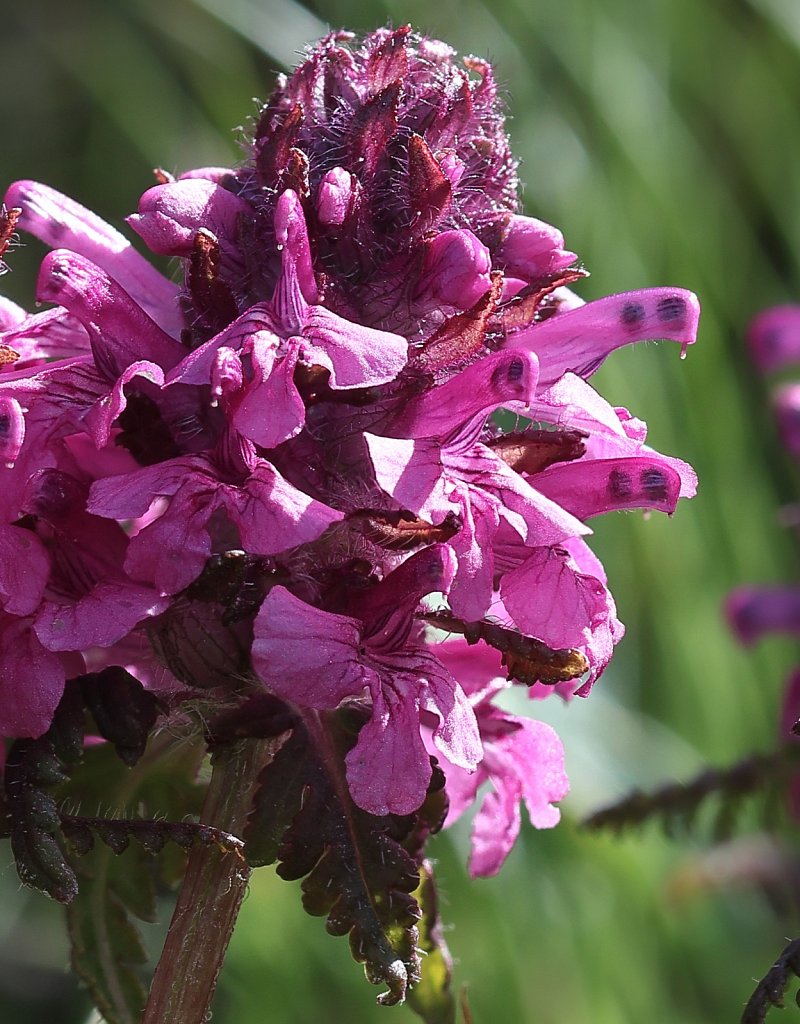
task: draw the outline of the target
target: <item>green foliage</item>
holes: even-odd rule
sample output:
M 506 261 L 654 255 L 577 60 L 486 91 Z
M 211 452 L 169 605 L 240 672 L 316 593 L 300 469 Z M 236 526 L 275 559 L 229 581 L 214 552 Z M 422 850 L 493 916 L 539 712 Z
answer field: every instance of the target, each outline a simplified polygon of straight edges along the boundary
M 116 805 L 107 811 L 106 819 L 87 819 L 72 813 L 65 823 L 64 831 L 69 843 L 70 861 L 78 879 L 78 892 L 66 911 L 74 970 L 86 985 L 108 1024 L 135 1024 L 141 1014 L 147 992 L 139 969 L 148 959 L 132 917 L 150 923 L 157 918 L 157 890 L 176 885 L 182 875 L 183 861 L 163 852 L 168 838 L 185 848 L 202 836 L 197 827 L 181 819 L 199 812 L 204 787 L 195 782 L 202 750 L 190 743 L 166 743 L 158 736 L 134 769 L 127 768 L 106 745 L 88 749 L 82 762 L 60 794 L 63 803 L 76 811 L 104 806 L 110 792 L 115 794 Z M 220 841 L 218 836 L 205 835 L 205 841 Z M 92 832 L 103 841 L 99 844 L 92 841 Z

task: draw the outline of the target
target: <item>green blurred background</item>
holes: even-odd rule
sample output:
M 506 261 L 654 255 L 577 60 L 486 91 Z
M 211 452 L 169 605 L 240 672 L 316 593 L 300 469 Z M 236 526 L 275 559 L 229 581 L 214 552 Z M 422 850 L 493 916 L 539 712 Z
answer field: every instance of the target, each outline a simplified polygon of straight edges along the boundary
M 798 652 L 789 641 L 765 641 L 754 654 L 742 652 L 728 635 L 718 608 L 734 585 L 796 578 L 796 546 L 775 521 L 778 506 L 797 498 L 797 475 L 779 448 L 767 407 L 767 389 L 748 363 L 742 338 L 747 320 L 766 304 L 800 300 L 800 4 L 795 0 L 621 0 L 323 0 L 303 6 L 294 0 L 7 0 L 3 7 L 0 182 L 33 177 L 64 190 L 115 223 L 132 210 L 157 165 L 171 171 L 238 160 L 238 134 L 281 69 L 329 26 L 368 30 L 386 22 L 405 23 L 493 60 L 507 97 L 513 143 L 522 165 L 526 211 L 557 224 L 593 275 L 579 289 L 586 299 L 649 285 L 677 284 L 697 291 L 703 305 L 699 343 L 681 363 L 676 345 L 638 346 L 615 354 L 593 381 L 606 396 L 648 420 L 652 445 L 693 462 L 701 479 L 700 494 L 672 520 L 620 514 L 597 524 L 596 542 L 629 634 L 590 700 L 532 708 L 562 732 L 573 789 L 560 827 L 544 834 L 527 829 L 498 879 L 470 883 L 466 877 L 467 826 L 439 839 L 434 846 L 458 984 L 467 984 L 476 1024 L 694 1024 L 736 1021 L 754 985 L 800 922 L 775 913 L 752 883 L 776 850 L 753 832 L 714 854 L 707 834 L 671 841 L 652 827 L 625 839 L 587 834 L 577 823 L 589 810 L 623 795 L 632 786 L 688 778 L 706 763 L 725 763 L 774 743 L 781 683 Z M 297 889 L 265 870 L 256 874 L 230 952 L 214 1011 L 215 1024 L 412 1021 L 409 1009 L 382 1010 L 346 947 L 301 911 Z M 9 1024 L 85 1024 L 89 1005 L 66 970 L 67 950 L 58 909 L 21 891 L 7 850 L 0 871 L 0 1020 Z M 32 242 L 14 254 L 2 289 L 30 306 L 39 247 Z

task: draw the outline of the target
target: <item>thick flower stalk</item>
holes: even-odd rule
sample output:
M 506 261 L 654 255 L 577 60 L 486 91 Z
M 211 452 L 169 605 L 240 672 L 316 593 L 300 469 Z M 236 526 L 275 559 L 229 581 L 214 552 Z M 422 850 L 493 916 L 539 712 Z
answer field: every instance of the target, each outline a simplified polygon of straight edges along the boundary
M 375 817 L 415 814 L 432 791 L 432 755 L 444 770 L 453 819 L 467 808 L 483 779 L 494 785 L 477 819 L 472 872 L 494 874 L 514 843 L 522 799 L 537 827 L 553 826 L 567 786 L 560 741 L 548 726 L 501 712 L 493 699 L 508 681 L 530 685 L 532 696 L 588 694 L 623 633 L 602 567 L 586 542 L 594 516 L 625 508 L 671 512 L 697 483 L 690 467 L 647 446 L 645 423 L 604 400 L 586 381 L 612 351 L 635 341 L 666 338 L 686 347 L 695 341 L 699 304 L 678 287 L 629 292 L 584 304 L 567 286 L 585 276 L 556 228 L 519 212 L 518 180 L 490 65 L 403 28 L 356 39 L 340 31 L 321 41 L 276 89 L 254 123 L 243 165 L 158 175 L 128 223 L 153 252 L 177 258 L 179 281 L 163 278 L 123 235 L 71 200 L 36 182 L 16 182 L 5 195 L 4 245 L 16 228 L 55 247 L 42 263 L 36 298 L 49 307 L 32 315 L 3 303 L 0 384 L 0 732 L 9 737 L 39 737 L 50 728 L 67 680 L 119 665 L 161 698 L 167 715 L 182 716 L 199 701 L 212 739 L 216 712 L 247 736 L 250 710 L 265 698 L 332 759 L 336 748 L 355 808 Z M 357 734 L 343 750 L 325 738 L 336 709 L 356 713 Z M 442 629 L 463 637 L 443 645 Z

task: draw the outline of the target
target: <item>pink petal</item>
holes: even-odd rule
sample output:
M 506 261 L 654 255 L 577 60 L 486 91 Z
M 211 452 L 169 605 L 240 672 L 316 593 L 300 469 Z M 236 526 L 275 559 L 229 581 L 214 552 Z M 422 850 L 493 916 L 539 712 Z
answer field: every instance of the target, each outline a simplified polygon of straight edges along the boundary
M 222 486 L 223 501 L 231 517 L 239 527 L 242 543 L 248 551 L 265 555 L 274 554 L 316 539 L 333 523 L 342 520 L 343 514 L 313 499 L 290 484 L 266 460 L 259 460 L 248 480 L 240 488 Z
M 272 448 L 297 434 L 305 423 L 305 405 L 294 383 L 294 372 L 299 356 L 299 345 L 295 342 L 288 342 L 285 356 L 276 359 L 275 337 L 259 331 L 248 344 L 254 380 L 247 384 L 235 403 L 232 417 L 233 425 L 244 437 L 265 448 Z
M 800 305 L 784 305 L 767 309 L 754 318 L 748 329 L 747 338 L 753 359 L 762 373 L 770 372 L 800 361 Z
M 205 460 L 189 457 L 168 461 L 97 481 L 91 486 L 87 508 L 90 513 L 107 518 L 122 520 L 137 518 L 145 514 L 157 497 L 175 495 L 189 475 L 199 473 L 206 465 Z
M 420 692 L 421 706 L 438 718 L 440 723 L 433 729 L 433 742 L 450 763 L 459 768 L 472 772 L 479 766 L 483 752 L 475 712 L 459 684 L 432 653 L 421 651 L 416 654 L 415 674 L 423 684 Z
M 0 295 L 0 331 L 5 331 L 18 325 L 24 321 L 28 315 L 26 311 L 16 303 L 4 296 Z
M 53 248 L 65 248 L 77 253 L 98 266 L 117 282 L 147 313 L 169 333 L 177 335 L 184 323 L 178 305 L 178 286 L 164 277 L 139 254 L 125 237 L 91 211 L 46 185 L 31 181 L 18 181 L 9 188 L 4 201 L 7 207 L 19 207 L 23 210 L 18 226 Z
M 536 489 L 484 445 L 476 444 L 460 454 L 455 448 L 442 451 L 445 471 L 451 478 L 463 480 L 470 485 L 470 492 L 480 489 L 494 499 L 501 517 L 515 530 L 529 547 L 545 546 L 557 543 L 568 537 L 586 534 L 592 532 L 568 510 L 537 485 L 541 474 L 535 478 Z
M 106 582 L 97 585 L 87 596 L 73 604 L 46 601 L 36 618 L 34 628 L 42 646 L 51 651 L 78 651 L 95 646 L 108 647 L 120 640 L 140 622 L 165 610 L 169 602 L 160 597 L 150 588 L 119 582 Z
M 534 477 L 536 488 L 580 520 L 616 509 L 651 508 L 672 514 L 679 498 L 681 483 L 679 475 L 659 458 L 634 457 L 621 459 L 600 459 L 553 466 Z
M 184 178 L 177 181 L 155 186 L 144 193 L 139 202 L 139 212 L 129 217 L 128 222 L 143 239 L 151 250 L 159 254 L 187 256 L 192 250 L 196 234 L 202 228 L 211 232 L 223 246 L 237 237 L 240 218 L 251 222 L 255 214 L 249 204 L 221 186 L 202 178 Z
M 117 419 L 127 406 L 126 386 L 137 377 L 159 386 L 164 384 L 164 373 L 161 367 L 152 362 L 141 360 L 133 363 L 124 370 L 109 393 L 105 395 L 94 405 L 85 418 L 85 425 L 98 451 L 108 445 L 112 429 Z
M 478 697 L 485 692 L 494 693 L 497 688 L 494 684 L 500 678 L 503 682 L 501 688 L 505 688 L 506 671 L 501 662 L 501 653 L 483 643 L 469 645 L 463 637 L 454 636 L 443 642 L 430 644 L 438 658 L 457 681 L 466 694 Z
M 399 694 L 392 690 L 387 692 L 376 689 L 373 693 L 373 717 L 362 727 L 356 744 L 346 757 L 348 783 L 354 802 L 366 812 L 379 816 L 391 813 L 401 815 L 413 813 L 424 801 L 431 774 L 430 760 L 420 735 L 418 698 L 413 694 Z
M 211 553 L 212 547 L 208 531 L 208 522 L 221 503 L 214 483 L 199 476 L 189 477 L 161 516 L 136 534 L 130 541 L 124 569 L 131 578 L 152 583 L 161 594 L 175 594 L 197 579 Z
M 187 355 L 171 370 L 166 379 L 169 384 L 180 383 L 195 385 L 208 384 L 210 382 L 218 350 L 224 346 L 238 352 L 250 341 L 263 334 L 265 344 L 273 344 L 277 350 L 280 341 L 274 332 L 275 322 L 266 305 L 262 303 L 253 305 L 219 333 Z
M 41 600 L 50 574 L 50 559 L 39 538 L 31 531 L 14 526 L 0 526 L 0 605 L 10 614 L 22 616 L 35 612 Z
M 378 385 L 392 381 L 406 365 L 408 344 L 402 336 L 349 321 L 321 306 L 309 306 L 302 328 L 296 331 L 306 343 L 306 361 L 312 363 L 318 362 L 331 370 L 331 387 L 343 389 Z
M 471 878 L 494 876 L 499 872 L 515 843 L 519 833 L 521 822 L 519 792 L 509 783 L 487 793 L 474 819 L 471 837 L 471 852 L 469 862 L 469 873 Z
M 492 719 L 516 726 L 514 730 L 502 731 L 492 740 L 486 739 L 489 746 L 485 764 L 495 791 L 488 794 L 476 816 L 473 828 L 470 873 L 472 877 L 487 877 L 497 873 L 514 844 L 520 828 L 519 799 L 524 799 L 532 824 L 537 828 L 551 828 L 560 820 L 560 813 L 552 803 L 562 799 L 569 792 L 569 782 L 564 770 L 564 756 L 563 745 L 554 730 L 544 723 L 492 711 Z
M 504 575 L 501 582 L 501 592 L 504 605 L 522 632 L 536 637 L 554 649 L 575 647 L 587 642 L 595 628 L 608 617 L 608 609 L 605 586 L 594 577 L 577 572 L 570 559 L 553 548 L 540 548 L 532 553 L 518 568 Z
M 0 334 L 0 344 L 8 346 L 18 352 L 20 357 L 15 366 L 42 360 L 60 359 L 88 354 L 91 350 L 89 335 L 81 323 L 64 308 L 59 306 L 30 316 Z
M 455 615 L 467 621 L 475 621 L 483 617 L 491 602 L 493 588 L 494 562 L 492 555 L 492 544 L 500 522 L 498 503 L 477 488 L 464 488 L 460 514 L 461 528 L 449 543 L 458 557 L 458 570 L 448 597 L 451 608 Z
M 41 301 L 50 301 L 65 306 L 82 324 L 89 334 L 96 363 L 100 372 L 112 380 L 118 378 L 131 363 L 143 359 L 152 361 L 168 370 L 186 354 L 183 346 L 166 334 L 131 298 L 123 289 L 97 266 L 84 258 L 67 250 L 57 250 L 47 255 L 42 263 L 37 288 L 37 298 Z
M 445 480 L 440 458 L 440 446 L 436 441 L 387 438 L 365 433 L 364 438 L 378 485 L 401 506 L 417 514 L 429 514 L 440 519 L 449 511 L 455 510 L 453 502 L 445 496 Z
M 13 466 L 21 450 L 25 436 L 25 419 L 21 404 L 14 398 L 0 395 L 0 462 L 9 468 Z
M 542 322 L 508 334 L 505 347 L 535 352 L 539 359 L 540 387 L 547 387 L 568 371 L 583 377 L 589 377 L 613 350 L 636 341 L 664 338 L 680 342 L 684 348 L 695 342 L 699 313 L 699 302 L 692 293 L 680 289 L 658 288 L 609 296 L 553 316 Z
M 18 737 L 39 737 L 50 727 L 53 715 L 63 693 L 65 678 L 65 671 L 59 656 L 43 648 L 27 619 L 20 619 L 0 613 L 0 648 L 3 652 L 3 670 L 0 676 L 0 735 Z
M 374 671 L 359 662 L 361 625 L 356 619 L 323 611 L 301 601 L 284 588 L 277 586 L 270 591 L 255 619 L 252 653 L 254 669 L 271 691 L 301 705 L 321 709 L 337 707 L 345 697 L 360 695 L 365 686 L 376 680 Z

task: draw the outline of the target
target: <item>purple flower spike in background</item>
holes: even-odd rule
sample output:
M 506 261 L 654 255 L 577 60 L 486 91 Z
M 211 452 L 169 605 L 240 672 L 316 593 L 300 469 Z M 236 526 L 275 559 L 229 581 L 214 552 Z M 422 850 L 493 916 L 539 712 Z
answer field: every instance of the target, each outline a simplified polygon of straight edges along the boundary
M 116 230 L 48 186 L 19 181 L 5 195 L 3 246 L 16 228 L 58 248 L 43 260 L 36 298 L 51 306 L 32 315 L 2 307 L 0 391 L 0 604 L 2 724 L 18 777 L 32 739 L 46 741 L 62 728 L 68 702 L 91 690 L 98 734 L 116 743 L 104 711 L 124 670 L 127 687 L 154 703 L 153 722 L 210 744 L 216 763 L 255 743 L 261 752 L 239 827 L 250 865 L 279 860 L 285 877 L 303 877 L 308 909 L 328 915 L 330 931 L 347 932 L 372 981 L 388 984 L 385 1002 L 399 1002 L 419 976 L 416 890 L 425 836 L 467 809 L 485 780 L 492 784 L 474 823 L 471 872 L 483 876 L 498 871 L 520 830 L 520 800 L 539 829 L 555 825 L 567 786 L 561 744 L 551 727 L 498 709 L 494 697 L 514 681 L 543 693 L 588 695 L 623 633 L 603 568 L 586 543 L 594 516 L 621 508 L 672 511 L 697 486 L 692 468 L 645 445 L 646 425 L 597 395 L 587 380 L 616 348 L 650 338 L 694 344 L 699 310 L 695 296 L 676 287 L 627 292 L 584 304 L 567 287 L 585 276 L 557 228 L 520 213 L 518 179 L 491 66 L 401 27 L 357 39 L 338 31 L 319 42 L 261 108 L 241 167 L 200 169 L 176 178 L 161 171 L 128 223 L 152 251 L 181 261 L 180 283 L 163 278 Z M 359 863 L 366 900 L 343 865 Z M 146 1023 L 167 1011 L 152 996 Z

